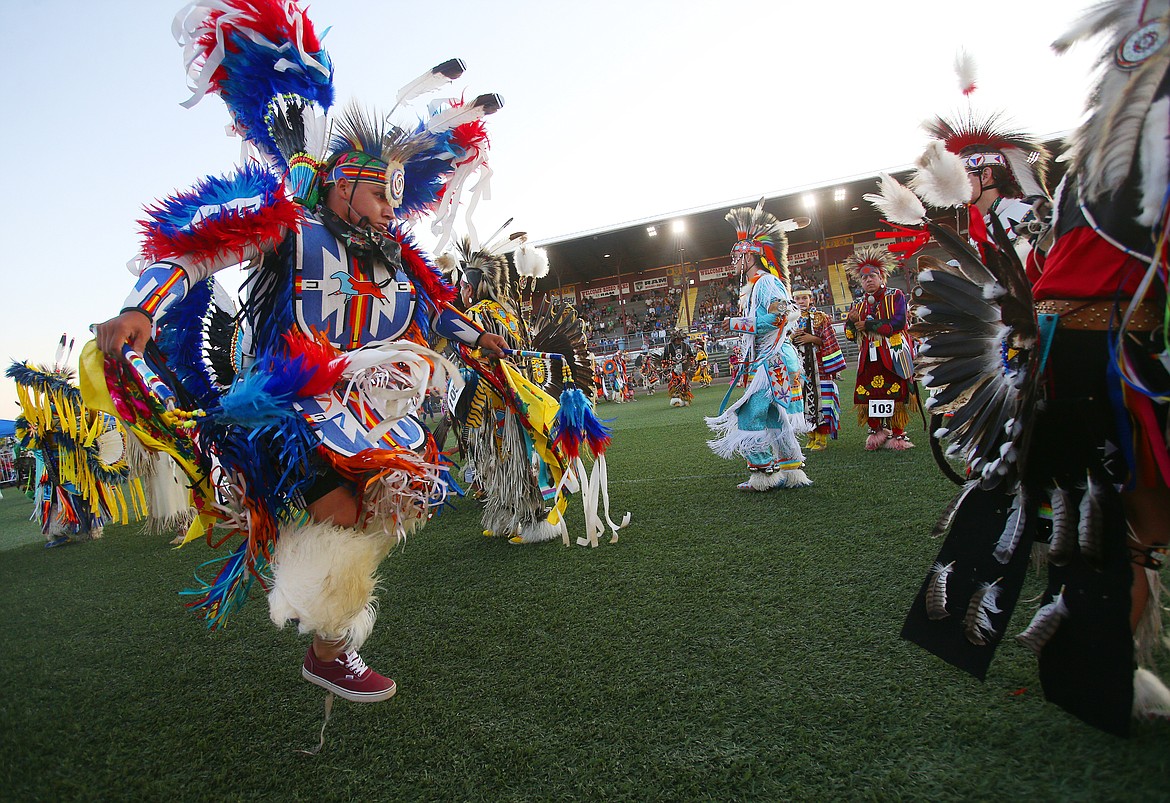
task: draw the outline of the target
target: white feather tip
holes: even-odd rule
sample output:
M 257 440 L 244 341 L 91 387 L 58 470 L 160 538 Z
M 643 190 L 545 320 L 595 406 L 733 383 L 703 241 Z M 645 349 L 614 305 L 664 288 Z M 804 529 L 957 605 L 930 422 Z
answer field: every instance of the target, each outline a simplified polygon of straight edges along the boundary
M 970 96 L 976 88 L 976 67 L 974 59 L 966 50 L 959 50 L 955 58 L 954 67 L 959 84 L 960 91 L 966 96 Z
M 926 210 L 919 198 L 909 189 L 898 182 L 890 175 L 882 173 L 879 182 L 879 193 L 864 194 L 863 199 L 870 203 L 890 222 L 902 225 L 920 225 L 926 216 Z

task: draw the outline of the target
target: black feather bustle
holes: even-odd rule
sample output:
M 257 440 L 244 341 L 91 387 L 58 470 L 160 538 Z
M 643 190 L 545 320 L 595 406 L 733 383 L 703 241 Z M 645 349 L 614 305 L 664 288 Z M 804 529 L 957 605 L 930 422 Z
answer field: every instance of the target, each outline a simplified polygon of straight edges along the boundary
M 999 321 L 986 321 L 966 314 L 962 311 L 953 309 L 942 309 L 925 313 L 920 309 L 921 323 L 935 326 L 937 331 L 968 331 L 978 336 L 987 337 L 995 336 L 999 329 Z M 915 325 L 915 329 L 921 332 L 920 325 Z
M 534 315 L 531 326 L 533 350 L 563 354 L 570 368 L 574 383 L 589 397 L 593 398 L 595 390 L 592 365 L 583 324 L 574 308 L 559 301 L 551 302 L 546 298 Z M 563 389 L 563 381 L 559 366 L 553 363 L 547 373 L 548 379 L 544 390 L 557 398 Z
M 997 282 L 996 278 L 983 263 L 982 258 L 972 247 L 967 240 L 959 236 L 957 232 L 949 227 L 927 220 L 927 226 L 928 230 L 941 246 L 959 265 L 958 272 L 974 283 L 981 286 Z
M 937 389 L 927 400 L 927 409 L 935 411 L 945 408 L 975 394 L 986 384 L 992 380 L 989 375 L 981 378 L 977 381 L 967 384 L 958 383 Z
M 204 354 L 210 368 L 213 380 L 219 388 L 226 389 L 234 380 L 236 373 L 236 339 L 239 322 L 235 314 L 213 303 L 205 321 L 205 331 Z
M 990 338 L 974 338 L 963 334 L 951 332 L 945 332 L 929 338 L 924 342 L 916 356 L 916 364 L 920 365 L 933 364 L 952 358 L 960 358 L 975 357 L 985 352 L 998 342 Z
M 986 373 L 986 367 L 980 359 L 953 359 L 930 366 L 929 373 L 929 387 L 947 386 L 958 383 L 970 384 L 970 382 Z
M 959 270 L 949 265 L 920 272 L 919 277 L 921 293 L 919 297 L 924 301 L 930 298 L 951 299 L 965 303 L 984 305 L 992 305 L 992 300 L 987 297 L 986 285 L 973 282 Z
M 921 318 L 926 321 L 931 321 L 945 319 L 951 320 L 968 319 L 976 323 L 998 323 L 1001 318 L 998 306 L 987 304 L 962 303 L 962 299 L 949 300 L 936 299 L 926 301 L 919 309 Z
M 965 436 L 967 428 L 970 422 L 978 417 L 981 411 L 985 408 L 996 403 L 996 399 L 1001 390 L 998 384 L 992 381 L 984 381 L 972 393 L 969 401 L 953 413 L 947 425 L 950 432 L 949 439 L 954 443 L 958 443 L 962 449 L 966 450 L 971 444 L 971 439 Z

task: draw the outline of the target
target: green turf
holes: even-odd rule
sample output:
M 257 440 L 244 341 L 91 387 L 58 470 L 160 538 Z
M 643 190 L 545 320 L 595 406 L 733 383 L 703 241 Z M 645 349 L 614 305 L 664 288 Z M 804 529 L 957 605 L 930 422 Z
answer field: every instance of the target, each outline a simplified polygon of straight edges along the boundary
M 523 548 L 479 535 L 478 512 L 468 501 L 434 521 L 383 565 L 382 617 L 363 657 L 399 682 L 399 694 L 387 703 L 364 706 L 337 700 L 323 753 L 313 759 L 293 752 L 316 744 L 324 694 L 298 676 L 306 639 L 271 626 L 257 597 L 224 632 L 209 634 L 175 595 L 211 551 L 199 544 L 177 552 L 135 527 L 109 528 L 101 541 L 51 551 L 32 544 L 0 553 L 0 597 L 7 639 L 0 663 L 0 799 L 343 800 L 688 799 L 1155 800 L 1166 798 L 1170 726 L 1139 722 L 1130 740 L 1105 736 L 1043 701 L 1030 652 L 1005 642 L 986 683 L 980 684 L 898 638 L 902 618 L 938 546 L 924 535 L 953 490 L 934 471 L 924 439 L 912 453 L 863 453 L 861 432 L 848 420 L 842 439 L 808 459 L 812 488 L 761 494 L 736 493 L 742 464 L 717 459 L 706 448 L 702 416 L 715 410 L 722 390 L 712 387 L 685 410 L 668 409 L 664 393 L 600 411 L 615 420 L 610 462 L 614 507 L 634 515 L 619 544 L 567 549 L 556 543 Z M 2 503 L 3 539 L 28 515 L 10 516 L 16 493 Z M 1011 627 L 1021 630 L 1030 614 L 1021 603 Z M 1033 577 L 1025 599 L 1041 588 Z
M 10 549 L 35 543 L 43 545 L 45 541 L 38 524 L 30 520 L 33 509 L 32 499 L 26 495 L 22 487 L 16 486 L 7 486 L 2 489 L 3 498 L 0 502 L 0 552 Z

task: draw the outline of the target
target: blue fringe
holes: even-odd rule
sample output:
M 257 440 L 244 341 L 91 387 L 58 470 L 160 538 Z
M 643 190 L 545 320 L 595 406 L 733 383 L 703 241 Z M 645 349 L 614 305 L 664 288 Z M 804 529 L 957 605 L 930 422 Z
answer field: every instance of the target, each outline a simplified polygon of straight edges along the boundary
M 294 303 L 294 276 L 296 235 L 290 232 L 278 248 L 275 255 L 266 255 L 261 265 L 254 269 L 245 281 L 243 289 L 247 294 L 247 299 L 242 305 L 242 316 L 251 331 L 254 353 L 259 354 L 282 353 L 284 349 L 283 334 L 291 329 L 295 324 Z
M 215 405 L 220 390 L 215 386 L 203 354 L 203 322 L 212 298 L 211 279 L 193 285 L 183 299 L 172 306 L 160 320 L 156 342 L 167 363 L 184 388 L 196 401 L 199 408 L 203 409 Z
M 414 313 L 413 320 L 420 330 L 423 337 L 429 341 L 431 334 L 431 322 L 438 311 L 438 307 L 434 299 L 427 293 L 421 277 L 417 276 L 411 265 L 403 258 L 402 268 L 409 278 L 414 279 L 417 302 Z M 446 280 L 428 257 L 426 252 L 419 247 L 409 228 L 404 224 L 394 220 L 389 229 L 390 238 L 399 243 L 403 251 L 413 251 L 426 266 L 430 277 L 442 284 L 447 285 Z
M 209 629 L 216 629 L 224 624 L 227 618 L 246 603 L 249 591 L 256 577 L 248 570 L 246 556 L 247 542 L 243 541 L 231 555 L 209 560 L 198 567 L 194 576 L 199 587 L 178 592 L 184 596 L 196 596 L 200 599 L 188 604 L 192 609 L 202 611 Z M 204 568 L 220 562 L 224 564 L 210 584 L 201 578 L 198 572 Z M 267 566 L 262 556 L 258 556 L 255 569 L 260 572 Z
M 559 402 L 559 407 L 551 433 L 554 440 L 563 438 L 572 441 L 587 441 L 591 450 L 596 451 L 594 444 L 608 440 L 612 434 L 604 423 L 596 417 L 591 402 L 583 392 L 573 384 L 568 384 L 562 392 Z
M 440 480 L 446 487 L 447 491 L 441 504 L 437 501 L 442 494 L 437 493 L 432 498 L 430 504 L 435 515 L 441 515 L 446 508 L 456 509 L 452 497 L 465 497 L 465 492 L 455 479 L 451 472 L 459 467 L 447 455 L 440 453 L 439 458 L 439 463 L 442 467 L 439 476 Z

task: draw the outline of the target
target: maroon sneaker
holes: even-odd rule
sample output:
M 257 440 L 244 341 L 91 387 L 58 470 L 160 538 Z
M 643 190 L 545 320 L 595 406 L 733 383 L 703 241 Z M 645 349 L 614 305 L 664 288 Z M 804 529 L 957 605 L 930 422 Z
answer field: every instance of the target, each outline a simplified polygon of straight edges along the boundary
M 349 650 L 332 661 L 326 662 L 318 659 L 310 646 L 302 667 L 302 676 L 310 682 L 351 701 L 358 702 L 375 702 L 387 700 L 396 693 L 396 685 L 394 680 L 380 675 L 368 667 L 355 650 Z

